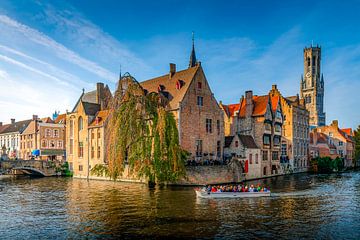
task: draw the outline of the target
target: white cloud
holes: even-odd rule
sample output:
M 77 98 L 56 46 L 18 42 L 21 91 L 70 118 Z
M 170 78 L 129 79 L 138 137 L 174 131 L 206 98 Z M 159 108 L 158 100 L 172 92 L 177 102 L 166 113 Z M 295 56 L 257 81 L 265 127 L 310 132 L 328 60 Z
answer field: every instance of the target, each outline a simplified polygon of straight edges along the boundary
M 102 78 L 107 80 L 116 79 L 116 76 L 104 68 L 93 62 L 83 58 L 76 53 L 70 50 L 61 44 L 57 42 L 51 38 L 40 32 L 36 30 L 18 22 L 12 19 L 5 15 L 0 15 L 0 22 L 23 34 L 25 38 L 52 50 L 57 56 L 82 68 L 88 71 L 93 73 Z

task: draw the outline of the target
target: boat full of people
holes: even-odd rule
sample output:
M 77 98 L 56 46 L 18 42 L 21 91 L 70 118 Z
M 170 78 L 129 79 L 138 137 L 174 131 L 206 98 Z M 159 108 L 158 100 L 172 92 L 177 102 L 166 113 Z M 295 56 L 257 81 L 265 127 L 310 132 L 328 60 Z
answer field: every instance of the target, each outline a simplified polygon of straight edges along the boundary
M 201 188 L 199 188 L 195 189 L 195 190 L 197 197 L 204 198 L 237 198 L 260 197 L 267 197 L 271 196 L 271 192 L 269 188 L 263 186 L 262 188 L 260 185 L 255 186 L 253 185 L 248 186 L 246 185 L 242 185 L 238 184 L 240 185 L 234 185 L 208 186 Z

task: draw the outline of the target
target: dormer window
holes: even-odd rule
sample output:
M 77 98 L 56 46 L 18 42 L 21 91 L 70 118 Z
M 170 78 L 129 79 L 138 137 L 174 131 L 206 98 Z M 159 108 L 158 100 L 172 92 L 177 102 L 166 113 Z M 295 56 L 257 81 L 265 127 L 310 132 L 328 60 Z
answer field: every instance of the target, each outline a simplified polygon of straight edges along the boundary
M 165 86 L 160 84 L 159 86 L 158 84 L 158 92 L 160 92 L 164 91 L 165 87 Z
M 176 83 L 176 89 L 180 90 L 181 88 L 184 84 L 185 83 L 181 80 L 178 80 Z

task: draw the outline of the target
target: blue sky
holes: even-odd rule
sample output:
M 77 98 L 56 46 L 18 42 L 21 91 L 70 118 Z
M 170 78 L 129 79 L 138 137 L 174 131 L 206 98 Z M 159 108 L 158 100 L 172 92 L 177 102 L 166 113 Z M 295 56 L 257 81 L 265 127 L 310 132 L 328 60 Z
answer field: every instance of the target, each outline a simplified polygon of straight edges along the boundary
M 201 62 L 216 98 L 226 103 L 237 103 L 246 90 L 252 89 L 258 95 L 267 94 L 272 84 L 276 84 L 284 96 L 299 94 L 300 78 L 303 71 L 303 48 L 313 43 L 322 45 L 322 70 L 325 80 L 325 108 L 328 123 L 333 119 L 338 119 L 341 127 L 357 127 L 360 123 L 360 22 L 359 18 L 360 1 L 231 1 L 166 1 L 52 1 L 20 0 L 14 1 L 0 0 L 0 121 L 7 123 L 11 118 L 28 119 L 34 114 L 41 116 L 50 116 L 53 111 L 58 110 L 62 112 L 72 109 L 83 88 L 89 91 L 95 89 L 95 82 L 104 82 L 114 89 L 119 73 L 120 63 L 123 72 L 128 71 L 140 81 L 168 73 L 169 62 L 177 63 L 177 69 L 186 69 L 191 48 L 191 32 L 195 30 L 195 41 L 197 57 Z

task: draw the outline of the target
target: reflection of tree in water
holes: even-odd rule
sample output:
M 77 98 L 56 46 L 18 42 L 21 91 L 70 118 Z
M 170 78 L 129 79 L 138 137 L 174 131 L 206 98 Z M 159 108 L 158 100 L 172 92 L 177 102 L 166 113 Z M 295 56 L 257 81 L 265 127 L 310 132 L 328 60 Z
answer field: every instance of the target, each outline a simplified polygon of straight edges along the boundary
M 75 180 L 69 185 L 67 211 L 69 215 L 69 221 L 74 229 L 69 237 L 100 236 L 106 237 L 111 236 L 150 237 L 183 236 L 187 237 L 204 236 L 213 237 L 217 230 L 216 215 L 207 211 L 208 206 L 197 212 L 196 198 L 192 188 L 178 188 L 162 187 L 158 186 L 153 189 L 149 189 L 146 185 L 140 184 L 131 184 L 115 182 Z

